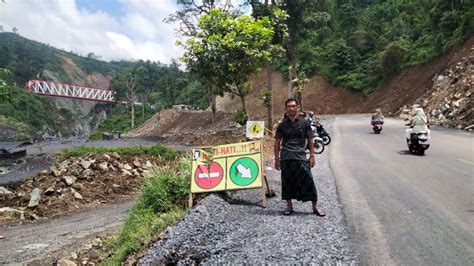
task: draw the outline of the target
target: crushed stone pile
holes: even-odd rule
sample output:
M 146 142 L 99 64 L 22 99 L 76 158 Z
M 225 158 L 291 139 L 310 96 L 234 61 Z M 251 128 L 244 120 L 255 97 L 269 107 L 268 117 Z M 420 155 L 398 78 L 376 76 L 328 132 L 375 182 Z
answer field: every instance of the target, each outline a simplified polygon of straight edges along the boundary
M 118 201 L 121 199 L 128 198 L 136 192 L 138 187 L 143 183 L 143 176 L 155 165 L 160 165 L 164 164 L 157 158 L 122 156 L 116 153 L 111 153 L 99 155 L 92 154 L 82 157 L 69 157 L 54 165 L 48 170 L 42 171 L 38 175 L 30 177 L 20 186 L 14 189 L 0 188 L 0 220 L 33 220 L 45 218 L 52 218 L 96 205 Z

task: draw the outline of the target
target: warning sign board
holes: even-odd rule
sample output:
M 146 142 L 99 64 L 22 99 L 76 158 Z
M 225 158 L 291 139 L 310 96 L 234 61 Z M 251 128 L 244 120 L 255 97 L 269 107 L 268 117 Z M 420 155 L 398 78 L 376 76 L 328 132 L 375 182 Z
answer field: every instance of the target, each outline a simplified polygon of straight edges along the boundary
M 262 149 L 260 140 L 247 142 L 216 146 L 206 150 L 200 149 L 193 149 L 191 193 L 197 193 L 239 189 L 256 188 L 262 187 Z
M 260 139 L 264 137 L 264 121 L 247 121 L 246 128 L 246 137 L 252 139 Z

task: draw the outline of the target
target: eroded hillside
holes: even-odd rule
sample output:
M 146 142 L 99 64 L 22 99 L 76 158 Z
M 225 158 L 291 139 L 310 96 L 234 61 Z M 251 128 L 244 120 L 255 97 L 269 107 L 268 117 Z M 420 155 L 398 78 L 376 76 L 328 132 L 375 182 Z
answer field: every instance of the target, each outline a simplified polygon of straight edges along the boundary
M 473 110 L 474 48 L 474 37 L 471 37 L 466 43 L 434 61 L 423 66 L 410 68 L 400 73 L 390 80 L 380 85 L 379 89 L 370 97 L 330 84 L 321 76 L 312 77 L 303 92 L 303 104 L 305 110 L 312 110 L 321 115 L 327 114 L 372 113 L 376 107 L 381 107 L 387 116 L 407 116 L 413 105 L 419 105 L 425 108 L 427 114 L 432 122 L 443 126 L 469 130 L 473 128 L 474 120 Z M 145 124 L 129 133 L 129 137 L 160 137 L 172 142 L 178 142 L 192 144 L 209 144 L 218 141 L 230 142 L 240 139 L 243 134 L 243 128 L 233 122 L 232 118 L 234 113 L 241 105 L 239 98 L 226 95 L 217 99 L 218 114 L 216 124 L 211 124 L 211 111 L 174 110 L 164 110 L 156 115 Z M 251 79 L 251 84 L 254 89 L 247 99 L 247 107 L 250 120 L 265 119 L 266 110 L 260 99 L 261 90 L 265 87 L 267 82 L 265 73 L 260 73 Z M 285 100 L 288 96 L 287 81 L 280 73 L 274 71 L 272 75 L 273 89 L 273 117 L 275 122 L 283 116 L 284 110 L 283 105 Z

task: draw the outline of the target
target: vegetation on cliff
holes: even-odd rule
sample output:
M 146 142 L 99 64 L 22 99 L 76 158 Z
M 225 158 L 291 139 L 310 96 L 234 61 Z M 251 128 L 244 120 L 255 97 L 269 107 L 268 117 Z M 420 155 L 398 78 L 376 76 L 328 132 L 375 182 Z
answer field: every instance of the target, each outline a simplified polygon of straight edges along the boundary
M 474 33 L 474 2 L 458 0 L 449 1 L 441 0 L 410 0 L 404 1 L 382 0 L 363 1 L 345 0 L 327 0 L 325 1 L 305 1 L 306 5 L 312 5 L 313 9 L 305 10 L 304 17 L 301 24 L 297 26 L 297 49 L 296 53 L 299 70 L 307 75 L 320 74 L 334 83 L 342 86 L 369 94 L 375 90 L 381 81 L 392 77 L 402 69 L 407 67 L 426 63 L 436 58 L 454 46 L 461 43 Z M 286 63 L 280 62 L 281 70 L 285 69 Z

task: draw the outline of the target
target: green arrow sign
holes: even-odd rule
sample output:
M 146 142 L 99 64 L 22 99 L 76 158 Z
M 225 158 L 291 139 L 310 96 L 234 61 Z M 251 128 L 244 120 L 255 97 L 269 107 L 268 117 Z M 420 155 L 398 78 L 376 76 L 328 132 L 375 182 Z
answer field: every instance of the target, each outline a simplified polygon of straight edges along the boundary
M 232 181 L 236 184 L 240 186 L 246 186 L 254 182 L 258 176 L 259 170 L 257 163 L 252 159 L 247 157 L 243 157 L 235 161 L 232 165 L 229 172 Z

